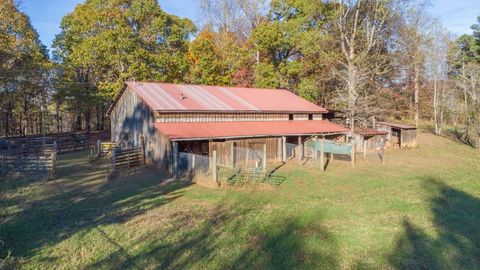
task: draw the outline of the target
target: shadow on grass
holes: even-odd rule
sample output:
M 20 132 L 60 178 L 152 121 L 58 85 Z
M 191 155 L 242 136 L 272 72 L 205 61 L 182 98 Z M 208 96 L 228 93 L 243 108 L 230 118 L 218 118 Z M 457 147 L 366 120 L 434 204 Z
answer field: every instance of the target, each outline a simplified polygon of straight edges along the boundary
M 338 254 L 338 249 L 330 233 L 317 221 L 306 221 L 294 216 L 280 218 L 264 223 L 260 226 L 246 225 L 254 219 L 255 209 L 241 209 L 241 208 L 220 204 L 205 217 L 200 220 L 191 213 L 175 213 L 171 221 L 174 226 L 170 229 L 162 229 L 159 236 L 147 235 L 143 236 L 142 251 L 129 254 L 128 249 L 132 252 L 133 248 L 118 247 L 117 251 L 90 265 L 85 269 L 189 269 L 193 268 L 224 269 L 319 269 L 330 269 L 339 267 L 336 258 Z M 168 237 L 172 235 L 177 235 L 172 239 Z
M 425 187 L 431 195 L 430 202 L 432 211 L 434 216 L 433 220 L 435 231 L 434 235 L 428 233 L 407 219 L 403 221 L 403 232 L 398 238 L 395 249 L 389 258 L 391 265 L 398 269 L 480 269 L 480 199 L 462 191 L 450 187 L 435 179 L 430 178 L 426 180 Z
M 46 189 L 36 198 L 30 198 L 28 204 L 18 213 L 9 217 L 9 220 L 0 226 L 0 237 L 4 244 L 0 250 L 0 258 L 4 257 L 8 251 L 12 251 L 12 256 L 19 258 L 31 256 L 45 245 L 54 245 L 78 232 L 83 231 L 102 225 L 124 222 L 151 209 L 170 202 L 181 196 L 184 188 L 191 184 L 187 182 L 175 182 L 165 185 L 158 185 L 166 177 L 150 170 L 109 182 L 103 182 L 105 171 L 103 167 L 95 165 L 89 165 L 85 158 L 79 158 L 75 154 L 70 162 L 61 161 L 59 167 L 59 176 L 69 176 L 68 178 L 52 181 L 42 187 Z M 18 200 L 17 196 L 13 197 Z

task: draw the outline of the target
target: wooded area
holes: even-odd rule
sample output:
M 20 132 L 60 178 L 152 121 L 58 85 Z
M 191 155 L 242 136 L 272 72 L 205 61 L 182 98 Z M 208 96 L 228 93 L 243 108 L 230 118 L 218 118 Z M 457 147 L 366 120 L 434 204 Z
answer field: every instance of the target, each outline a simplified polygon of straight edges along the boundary
M 110 128 L 105 114 L 116 93 L 120 91 L 125 80 L 138 80 L 230 86 L 262 87 L 287 89 L 321 106 L 344 111 L 349 118 L 350 127 L 361 126 L 375 118 L 391 118 L 416 121 L 417 126 L 420 119 L 434 121 L 436 134 L 442 134 L 444 124 L 453 125 L 465 141 L 470 141 L 469 131 L 480 135 L 480 22 L 472 26 L 473 34 L 455 37 L 434 18 L 424 11 L 428 3 L 421 0 L 355 0 L 324 1 L 320 0 L 199 0 L 198 4 L 202 20 L 200 24 L 164 12 L 156 0 L 87 0 L 64 17 L 50 53 L 41 42 L 27 15 L 21 11 L 16 0 L 3 0 L 0 6 L 0 136 L 10 136 L 86 130 L 101 130 Z

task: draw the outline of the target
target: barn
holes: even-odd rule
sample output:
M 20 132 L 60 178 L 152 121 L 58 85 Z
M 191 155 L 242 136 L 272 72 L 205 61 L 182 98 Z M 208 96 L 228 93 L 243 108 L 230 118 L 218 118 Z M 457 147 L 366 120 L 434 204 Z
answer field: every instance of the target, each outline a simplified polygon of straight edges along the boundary
M 181 159 L 187 154 L 197 157 L 197 163 L 204 157 L 209 158 L 215 153 L 218 165 L 235 167 L 242 166 L 264 166 L 284 162 L 288 159 L 295 157 L 302 161 L 308 154 L 305 148 L 307 141 L 323 138 L 333 140 L 345 140 L 348 129 L 323 119 L 327 110 L 303 99 L 286 90 L 170 84 L 164 83 L 130 81 L 125 83 L 122 91 L 118 94 L 108 112 L 111 119 L 111 139 L 123 148 L 143 147 L 147 163 L 176 174 L 185 162 Z

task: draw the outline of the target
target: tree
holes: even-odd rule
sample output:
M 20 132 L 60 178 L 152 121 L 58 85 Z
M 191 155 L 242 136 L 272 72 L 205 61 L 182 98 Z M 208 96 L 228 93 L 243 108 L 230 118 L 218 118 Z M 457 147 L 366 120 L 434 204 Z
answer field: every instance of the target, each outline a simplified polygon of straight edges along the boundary
M 192 41 L 189 47 L 188 56 L 189 62 L 191 66 L 190 71 L 190 77 L 189 81 L 196 84 L 213 85 L 228 85 L 231 78 L 231 74 L 225 74 L 231 72 L 231 71 L 226 70 L 220 56 L 220 52 L 215 40 L 216 33 L 208 31 L 202 31 L 193 42 Z
M 54 57 L 61 67 L 60 75 L 63 81 L 76 82 L 64 86 L 66 94 L 71 97 L 72 109 L 77 110 L 77 129 L 81 122 L 85 122 L 84 128 L 89 129 L 90 116 L 93 109 L 101 107 L 103 113 L 111 98 L 121 89 L 124 80 L 150 80 L 166 82 L 184 82 L 188 74 L 187 51 L 190 37 L 195 28 L 191 21 L 167 14 L 160 7 L 156 0 L 89 0 L 77 6 L 74 11 L 63 18 L 61 25 L 62 30 L 54 42 Z M 81 119 L 82 114 L 85 119 Z
M 44 132 L 46 103 L 48 102 L 49 95 L 48 90 L 50 64 L 48 58 L 46 49 L 41 43 L 37 33 L 31 24 L 29 17 L 23 13 L 19 11 L 17 4 L 12 0 L 5 0 L 0 3 L 0 103 L 2 110 L 2 129 L 5 136 L 40 132 Z
M 437 22 L 433 24 L 429 34 L 430 36 L 429 49 L 426 54 L 426 69 L 433 88 L 433 115 L 435 127 L 435 132 L 438 136 L 442 133 L 443 119 L 443 106 L 445 99 L 445 83 L 447 79 L 447 73 L 448 69 L 447 56 L 450 44 L 450 37 L 448 31 L 439 23 Z
M 340 99 L 346 106 L 348 116 L 350 120 L 350 127 L 353 133 L 355 125 L 355 117 L 359 109 L 357 102 L 371 75 L 377 76 L 385 72 L 388 66 L 383 63 L 384 42 L 390 40 L 387 22 L 392 13 L 392 2 L 376 0 L 370 1 L 359 0 L 353 1 L 346 1 L 340 0 L 336 9 L 336 17 L 333 23 L 333 35 L 337 37 L 337 43 L 340 50 L 339 56 L 334 73 L 342 83 L 338 91 Z M 368 101 L 364 100 L 362 107 L 368 105 Z
M 424 71 L 425 53 L 427 50 L 428 40 L 427 31 L 430 26 L 431 18 L 423 11 L 425 7 L 425 2 L 416 3 L 415 1 L 412 6 L 408 6 L 405 8 L 405 12 L 400 21 L 401 22 L 398 28 L 398 35 L 397 44 L 398 56 L 400 60 L 399 69 L 399 78 L 405 77 L 406 82 L 406 87 L 408 91 L 413 93 L 413 101 L 415 125 L 418 127 L 419 119 L 419 101 L 422 77 L 424 77 Z M 407 74 L 402 74 L 403 71 Z

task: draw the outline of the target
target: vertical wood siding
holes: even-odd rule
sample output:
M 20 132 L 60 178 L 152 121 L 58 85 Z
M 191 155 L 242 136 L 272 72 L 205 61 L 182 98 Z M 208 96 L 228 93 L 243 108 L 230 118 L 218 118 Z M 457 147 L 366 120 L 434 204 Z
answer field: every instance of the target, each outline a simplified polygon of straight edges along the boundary
M 163 169 L 167 169 L 171 159 L 171 147 L 170 142 L 167 138 L 157 131 L 153 125 L 154 121 L 154 114 L 146 104 L 133 92 L 127 88 L 119 100 L 111 114 L 111 123 L 112 141 L 116 142 L 123 148 L 128 148 L 141 147 L 141 137 L 144 136 L 147 163 L 157 165 Z

